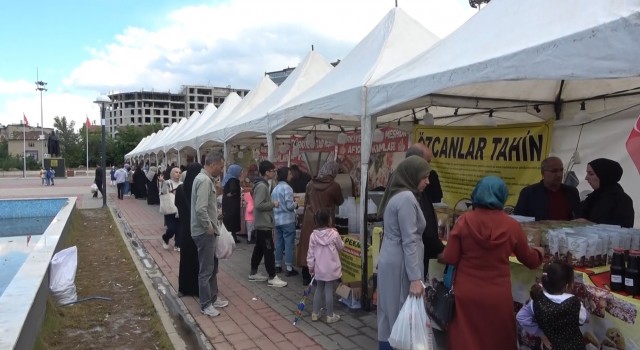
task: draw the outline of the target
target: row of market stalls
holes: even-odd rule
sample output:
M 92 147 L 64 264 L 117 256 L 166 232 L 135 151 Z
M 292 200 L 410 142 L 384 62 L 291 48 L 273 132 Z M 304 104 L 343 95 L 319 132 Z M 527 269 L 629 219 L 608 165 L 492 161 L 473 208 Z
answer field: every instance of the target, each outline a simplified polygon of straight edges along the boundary
M 450 208 L 464 204 L 475 181 L 486 174 L 498 174 L 508 180 L 513 202 L 522 186 L 540 180 L 539 163 L 547 155 L 557 155 L 581 181 L 586 173 L 586 162 L 603 156 L 618 161 L 625 168 L 621 184 L 633 199 L 639 199 L 640 139 L 640 0 L 540 0 L 536 1 L 494 0 L 448 37 L 439 39 L 399 8 L 392 9 L 368 35 L 334 68 L 316 50 L 309 53 L 280 87 L 264 76 L 243 100 L 231 93 L 219 108 L 208 106 L 204 111 L 145 138 L 125 157 L 130 160 L 186 163 L 186 157 L 198 159 L 215 148 L 223 148 L 226 159 L 267 158 L 273 161 L 290 161 L 306 151 L 334 145 L 337 152 L 358 153 L 356 170 L 361 194 L 366 198 L 370 185 L 372 154 L 388 152 L 401 154 L 408 143 L 400 142 L 394 150 L 376 146 L 402 131 L 411 136 L 409 142 L 425 142 L 434 150 L 434 166 L 441 176 L 446 203 Z M 366 200 L 360 200 L 361 255 L 367 257 Z M 636 309 L 633 299 L 611 299 Z M 362 271 L 369 271 L 367 259 L 362 259 Z M 579 190 L 588 190 L 586 182 L 580 181 Z M 636 226 L 640 224 L 640 210 L 636 210 Z M 596 319 L 594 327 L 605 329 Z M 367 295 L 365 281 L 362 293 Z
M 366 193 L 367 179 L 373 137 L 379 127 L 397 124 L 399 128 L 412 132 L 416 123 L 438 127 L 497 125 L 501 126 L 554 121 L 550 153 L 560 156 L 567 164 L 576 152 L 585 160 L 605 156 L 620 161 L 628 175 L 623 180 L 623 186 L 630 190 L 638 172 L 624 144 L 633 125 L 640 103 L 640 66 L 636 63 L 640 48 L 639 1 L 601 0 L 585 3 L 580 0 L 523 2 L 508 0 L 495 0 L 449 36 L 440 40 L 399 8 L 392 9 L 368 35 L 334 68 L 316 50 L 309 53 L 280 87 L 264 76 L 243 100 L 231 93 L 219 109 L 210 104 L 204 111 L 145 138 L 125 157 L 132 160 L 165 159 L 183 163 L 190 156 L 198 159 L 214 147 L 223 148 L 226 156 L 251 152 L 252 146 L 264 145 L 272 161 L 282 144 L 291 144 L 291 135 L 336 140 L 347 130 L 361 133 L 360 193 Z M 580 178 L 584 171 L 583 165 L 575 168 Z M 631 191 L 632 197 L 639 198 L 640 190 Z

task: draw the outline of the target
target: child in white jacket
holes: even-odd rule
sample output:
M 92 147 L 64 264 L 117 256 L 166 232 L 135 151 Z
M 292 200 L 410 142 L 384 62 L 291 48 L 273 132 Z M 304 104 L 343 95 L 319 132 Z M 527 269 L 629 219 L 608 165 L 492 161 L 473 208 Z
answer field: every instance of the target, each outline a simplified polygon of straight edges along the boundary
M 314 276 L 317 285 L 313 301 L 312 321 L 318 321 L 321 315 L 320 312 L 322 304 L 323 298 L 327 314 L 326 323 L 333 323 L 340 320 L 340 316 L 333 312 L 333 303 L 335 283 L 342 275 L 341 271 L 342 269 L 338 252 L 343 249 L 344 244 L 336 229 L 330 226 L 330 214 L 328 210 L 324 208 L 317 211 L 314 217 L 316 228 L 311 234 L 307 256 L 307 264 L 310 274 Z

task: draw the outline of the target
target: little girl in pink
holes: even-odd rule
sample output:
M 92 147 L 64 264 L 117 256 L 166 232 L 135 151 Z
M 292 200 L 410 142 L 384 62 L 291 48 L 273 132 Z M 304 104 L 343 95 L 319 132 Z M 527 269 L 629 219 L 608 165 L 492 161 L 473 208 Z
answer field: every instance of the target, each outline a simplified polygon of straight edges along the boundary
M 254 243 L 251 239 L 254 228 L 254 202 L 250 192 L 243 192 L 243 198 L 246 204 L 245 213 L 245 222 L 247 233 L 247 243 Z
M 310 274 L 314 276 L 317 285 L 313 301 L 312 321 L 318 321 L 321 315 L 320 312 L 323 300 L 326 308 L 326 323 L 333 323 L 340 320 L 340 316 L 333 312 L 333 302 L 335 286 L 335 282 L 342 276 L 341 270 L 342 270 L 338 252 L 343 249 L 344 244 L 336 229 L 330 226 L 330 214 L 326 207 L 317 211 L 314 217 L 316 228 L 311 234 L 307 256 L 307 264 Z

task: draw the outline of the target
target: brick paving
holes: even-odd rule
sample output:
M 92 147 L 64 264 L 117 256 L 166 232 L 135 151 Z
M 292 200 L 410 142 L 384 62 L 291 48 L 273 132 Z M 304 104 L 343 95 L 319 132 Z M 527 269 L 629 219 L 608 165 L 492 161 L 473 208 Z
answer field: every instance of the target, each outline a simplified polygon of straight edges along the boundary
M 275 288 L 267 286 L 266 282 L 249 282 L 247 278 L 250 268 L 250 258 L 253 246 L 241 242 L 230 259 L 221 261 L 218 277 L 221 298 L 229 300 L 229 307 L 220 309 L 221 315 L 213 318 L 200 314 L 198 299 L 191 297 L 177 298 L 179 255 L 177 251 L 163 249 L 160 237 L 164 231 L 162 215 L 158 211 L 158 206 L 148 206 L 145 201 L 125 197 L 124 201 L 115 199 L 115 188 L 108 187 L 109 206 L 116 211 L 142 247 L 153 260 L 172 288 L 168 291 L 158 289 L 159 294 L 166 293 L 181 304 L 197 326 L 196 332 L 201 332 L 209 343 L 216 349 L 377 349 L 376 313 L 349 309 L 335 300 L 334 311 L 341 315 L 342 321 L 332 324 L 310 321 L 311 302 L 308 303 L 303 317 L 295 327 L 291 323 L 303 290 L 301 277 L 279 277 L 290 283 L 286 288 Z M 56 187 L 42 187 L 38 178 L 18 179 L 0 179 L 0 198 L 19 198 L 73 196 L 78 197 L 78 208 L 96 208 L 102 206 L 102 200 L 93 198 L 89 192 L 93 177 L 76 177 L 65 179 L 56 179 Z M 261 269 L 264 274 L 264 268 L 262 264 Z

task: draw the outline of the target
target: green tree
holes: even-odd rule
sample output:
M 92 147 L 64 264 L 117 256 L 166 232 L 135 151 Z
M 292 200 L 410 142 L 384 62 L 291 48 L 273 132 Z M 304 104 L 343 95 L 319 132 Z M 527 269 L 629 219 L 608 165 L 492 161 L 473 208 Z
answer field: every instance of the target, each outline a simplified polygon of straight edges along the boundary
M 60 144 L 60 150 L 61 154 L 65 159 L 67 167 L 76 167 L 84 163 L 84 146 L 81 142 L 80 136 L 74 131 L 75 125 L 75 121 L 67 121 L 65 116 L 60 117 L 56 116 L 54 119 L 54 127 L 59 132 L 57 132 Z

